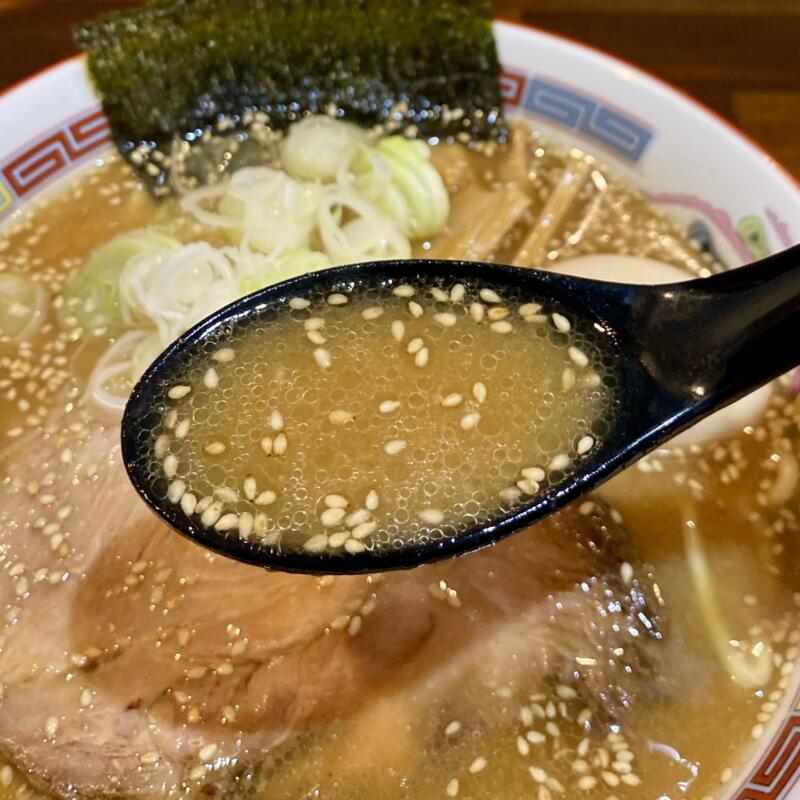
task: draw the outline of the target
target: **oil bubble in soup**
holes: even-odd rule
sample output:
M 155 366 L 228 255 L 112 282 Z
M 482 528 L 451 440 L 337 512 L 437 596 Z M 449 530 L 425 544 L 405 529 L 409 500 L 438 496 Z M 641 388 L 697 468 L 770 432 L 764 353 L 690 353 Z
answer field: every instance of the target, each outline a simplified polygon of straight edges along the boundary
M 2 635 L 0 639 L 0 796 L 223 795 L 298 800 L 318 793 L 332 800 L 464 797 L 486 799 L 717 797 L 772 730 L 791 700 L 798 649 L 797 551 L 798 400 L 778 386 L 765 414 L 728 436 L 654 454 L 595 494 L 493 547 L 458 559 L 394 574 L 318 578 L 261 571 L 209 553 L 169 531 L 138 499 L 120 464 L 118 412 L 135 379 L 182 324 L 273 277 L 320 266 L 317 217 L 299 213 L 335 187 L 292 184 L 280 169 L 240 177 L 237 192 L 264 200 L 268 180 L 298 201 L 291 222 L 256 233 L 264 248 L 287 230 L 309 236 L 277 265 L 254 244 L 246 266 L 239 205 L 219 194 L 154 204 L 118 158 L 108 157 L 15 213 L 0 230 L 0 268 L 14 294 L 0 309 Z M 290 487 L 297 527 L 311 535 L 324 509 L 366 510 L 386 528 L 413 520 L 429 536 L 441 523 L 424 523 L 421 511 L 453 512 L 456 495 L 479 517 L 536 462 L 537 410 L 557 405 L 587 426 L 608 412 L 602 397 L 554 392 L 552 402 L 520 392 L 531 371 L 518 366 L 512 351 L 490 371 L 481 360 L 494 347 L 545 348 L 556 339 L 522 339 L 521 306 L 537 298 L 503 298 L 514 333 L 491 333 L 487 315 L 478 330 L 468 312 L 477 286 L 451 304 L 453 286 L 414 287 L 424 316 L 412 317 L 408 298 L 353 296 L 348 309 L 321 303 L 287 312 L 281 355 L 287 383 L 269 388 L 277 361 L 243 347 L 203 364 L 191 378 L 192 392 L 220 392 L 216 424 L 197 406 L 184 442 L 221 443 L 241 454 L 234 490 L 275 510 Z M 592 253 L 638 254 L 702 275 L 718 268 L 674 224 L 588 155 L 562 151 L 520 125 L 508 145 L 488 153 L 440 143 L 424 161 L 440 176 L 449 206 L 443 229 L 419 239 L 365 196 L 326 215 L 326 224 L 354 225 L 335 241 L 360 252 L 385 245 L 418 256 L 484 259 L 556 269 L 563 258 Z M 407 441 L 399 454 L 378 453 L 389 474 L 355 481 L 332 451 L 313 464 L 293 461 L 316 425 L 329 442 Z M 231 395 L 239 357 L 249 359 L 265 390 L 246 399 L 259 426 L 237 430 L 228 412 L 245 401 Z M 187 416 L 189 396 L 171 400 L 170 448 Z M 437 480 L 407 481 L 407 462 L 419 450 L 421 469 L 436 470 Z M 566 342 L 558 342 L 548 374 L 563 381 Z M 197 452 L 210 489 L 227 479 L 210 471 L 214 456 Z M 356 219 L 359 210 L 383 226 L 382 245 Z M 244 456 L 251 452 L 268 464 L 252 485 Z M 407 347 L 420 337 L 429 359 L 420 367 Z M 365 367 L 375 373 L 375 387 L 353 393 Z M 422 435 L 428 420 L 446 446 L 434 448 Z M 436 326 L 434 313 L 458 314 L 455 326 Z M 508 422 L 493 418 L 508 392 Z M 313 359 L 318 347 L 330 353 L 330 369 Z M 482 415 L 474 429 L 460 425 L 473 412 Z M 440 357 L 453 345 L 461 366 Z M 592 360 L 590 344 L 576 345 Z

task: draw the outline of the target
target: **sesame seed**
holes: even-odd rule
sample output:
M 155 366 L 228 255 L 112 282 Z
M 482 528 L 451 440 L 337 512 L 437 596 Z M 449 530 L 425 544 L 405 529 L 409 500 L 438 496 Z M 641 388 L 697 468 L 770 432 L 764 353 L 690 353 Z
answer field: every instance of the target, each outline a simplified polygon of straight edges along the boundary
M 391 324 L 390 328 L 391 334 L 394 340 L 399 343 L 403 340 L 405 333 L 405 325 L 403 321 L 399 320 L 394 320 Z
M 351 532 L 352 537 L 358 540 L 364 539 L 375 531 L 377 527 L 377 522 L 373 521 L 367 521 L 354 526 Z
M 535 303 L 525 303 L 519 307 L 519 314 L 524 317 L 526 317 L 538 314 L 542 307 L 541 304 Z
M 558 738 L 560 735 L 560 730 L 557 724 L 552 721 L 548 721 L 545 725 L 545 732 L 554 738 Z
M 470 316 L 475 322 L 479 323 L 483 320 L 485 312 L 485 308 L 482 304 L 477 302 L 474 302 L 470 305 L 469 310 Z
M 4 765 L 0 770 L 0 784 L 4 787 L 8 787 L 13 783 L 14 773 L 12 767 L 8 765 Z
M 510 315 L 510 311 L 506 308 L 501 306 L 496 306 L 489 309 L 487 313 L 487 316 L 490 321 L 498 321 L 504 319 Z
M 210 455 L 220 455 L 226 451 L 226 446 L 223 442 L 215 441 L 208 444 L 203 448 L 205 452 Z
M 320 522 L 325 527 L 331 527 L 337 525 L 342 522 L 346 514 L 345 508 L 340 507 L 326 508 L 320 515 Z
M 333 293 L 327 297 L 327 303 L 332 306 L 341 306 L 346 304 L 349 302 L 349 298 L 345 295 L 341 293 Z
M 223 504 L 219 501 L 214 501 L 202 512 L 200 520 L 202 525 L 208 528 L 215 524 L 219 519 L 222 513 Z
M 421 317 L 424 313 L 424 309 L 420 304 L 415 301 L 409 301 L 408 306 L 409 311 L 413 318 L 417 318 Z
M 499 491 L 498 496 L 507 503 L 516 503 L 520 496 L 520 491 L 512 486 L 506 486 L 506 488 Z
M 590 790 L 597 785 L 597 779 L 590 775 L 585 775 L 578 779 L 576 786 L 579 790 L 586 791 Z
M 426 347 L 422 347 L 416 354 L 414 359 L 415 365 L 419 367 L 423 367 L 427 365 L 429 360 L 429 349 Z
M 594 438 L 590 436 L 586 435 L 581 438 L 578 442 L 576 449 L 579 455 L 583 455 L 587 453 L 591 450 L 594 445 Z
M 538 482 L 527 479 L 522 479 L 516 482 L 516 485 L 521 492 L 528 495 L 534 495 L 538 493 L 540 489 L 540 485 Z
M 451 303 L 460 303 L 464 299 L 465 293 L 465 286 L 460 283 L 456 283 L 451 289 L 449 298 Z
M 518 751 L 520 755 L 525 756 L 529 755 L 530 751 L 530 747 L 526 739 L 521 736 L 517 736 L 516 742 L 516 746 Z
M 505 320 L 494 322 L 490 325 L 490 328 L 493 332 L 501 334 L 505 334 L 510 333 L 513 329 L 513 325 L 509 322 Z
M 529 772 L 532 778 L 538 783 L 542 784 L 546 782 L 548 776 L 545 770 L 539 767 L 535 766 L 529 766 Z
M 446 789 L 446 795 L 449 797 L 457 797 L 459 790 L 459 782 L 457 778 L 452 778 L 448 783 Z
M 154 454 L 156 458 L 160 460 L 168 453 L 171 441 L 169 436 L 163 434 L 158 436 L 154 444 Z
M 187 435 L 190 429 L 191 420 L 188 418 L 182 420 L 176 425 L 175 430 L 175 437 L 178 439 L 184 439 Z
M 318 553 L 324 551 L 328 545 L 328 535 L 320 533 L 312 536 L 304 542 L 303 547 L 307 552 Z
M 578 367 L 582 368 L 588 366 L 589 360 L 585 353 L 575 346 L 570 346 L 568 349 L 568 353 L 569 357 Z
M 473 430 L 479 423 L 481 418 L 479 412 L 472 412 L 463 416 L 460 422 L 460 425 L 463 430 Z
M 478 403 L 481 404 L 485 402 L 487 398 L 488 394 L 487 386 L 481 382 L 476 382 L 473 386 L 472 390 L 473 396 Z
M 602 770 L 600 774 L 602 779 L 608 786 L 613 787 L 617 787 L 620 782 L 620 778 L 614 773 L 607 770 Z
M 484 770 L 487 765 L 487 761 L 484 757 L 480 756 L 473 760 L 469 767 L 469 773 L 476 774 Z
M 497 293 L 491 289 L 487 288 L 483 288 L 478 292 L 481 299 L 488 303 L 500 303 L 501 299 Z
M 202 761 L 208 761 L 212 759 L 216 754 L 218 748 L 216 744 L 209 744 L 201 748 L 198 754 L 199 759 Z
M 431 296 L 438 302 L 449 302 L 449 297 L 448 293 L 441 289 L 437 287 L 431 287 L 430 292 Z
M 376 319 L 383 315 L 384 311 L 383 307 L 376 306 L 372 306 L 374 307 L 369 307 L 363 310 L 361 315 L 364 320 L 369 321 Z
M 528 727 L 532 726 L 534 721 L 532 710 L 526 706 L 521 706 L 519 713 L 520 720 L 524 727 Z
M 349 538 L 345 543 L 345 549 L 348 553 L 353 554 L 358 554 L 363 552 L 366 550 L 366 546 L 360 541 L 354 538 Z
M 461 394 L 455 393 L 451 393 L 442 399 L 441 404 L 443 407 L 450 408 L 458 406 L 462 402 L 462 398 Z
M 332 548 L 338 548 L 343 546 L 349 537 L 349 533 L 345 531 L 342 531 L 331 534 L 328 539 L 328 545 Z
M 565 333 L 571 331 L 571 324 L 568 319 L 564 316 L 558 313 L 553 313 L 551 316 L 553 323 L 558 331 Z
M 285 433 L 281 432 L 275 438 L 273 442 L 273 453 L 277 456 L 281 456 L 285 454 L 288 448 L 288 440 Z
M 167 498 L 171 503 L 176 504 L 181 500 L 186 490 L 186 485 L 184 481 L 180 480 L 175 480 L 170 483 L 167 492 Z
M 419 512 L 419 518 L 427 524 L 435 525 L 440 524 L 444 519 L 444 513 L 438 509 L 428 508 L 430 509 L 425 509 Z
M 243 482 L 243 492 L 246 499 L 251 500 L 255 499 L 257 492 L 257 484 L 256 479 L 252 476 L 247 476 Z
M 225 502 L 233 503 L 239 501 L 239 496 L 236 491 L 228 487 L 217 487 L 214 491 L 214 495 L 219 499 Z
M 242 512 L 239 516 L 239 536 L 246 539 L 252 532 L 254 525 L 254 516 L 249 512 Z
M 316 330 L 311 330 L 306 333 L 306 338 L 312 343 L 316 345 L 322 345 L 326 343 L 326 337 Z
M 260 440 L 260 446 L 264 454 L 268 456 L 272 454 L 273 450 L 273 438 L 268 436 L 264 437 Z
M 555 777 L 549 776 L 546 782 L 546 786 L 552 791 L 563 795 L 565 791 L 563 786 Z
M 359 615 L 355 615 L 351 620 L 348 626 L 348 634 L 352 636 L 357 634 L 361 628 L 362 624 L 362 619 Z
M 304 320 L 304 328 L 307 332 L 314 331 L 319 331 L 325 326 L 325 322 L 324 318 L 318 317 L 312 317 Z
M 203 382 L 205 387 L 209 389 L 214 389 L 218 387 L 219 383 L 219 377 L 217 372 L 213 367 L 209 367 L 206 371 L 204 375 Z
M 353 421 L 355 418 L 353 414 L 345 410 L 338 409 L 330 412 L 328 418 L 331 424 L 339 426 L 347 424 Z
M 635 773 L 631 773 L 621 775 L 621 782 L 627 785 L 635 787 L 641 785 L 641 780 Z
M 323 499 L 324 505 L 328 508 L 345 508 L 349 505 L 349 501 L 344 496 L 337 494 L 328 494 Z
M 445 736 L 452 736 L 459 732 L 461 728 L 461 724 L 458 720 L 453 720 L 447 724 L 444 730 Z
M 345 517 L 345 525 L 349 528 L 354 528 L 359 525 L 366 522 L 370 519 L 370 513 L 367 509 L 361 508 L 357 508 Z
M 223 348 L 218 350 L 212 354 L 211 358 L 219 363 L 227 363 L 233 360 L 235 356 L 234 350 L 230 348 Z
M 416 291 L 414 287 L 406 284 L 402 284 L 393 288 L 392 292 L 395 296 L 403 298 L 409 298 L 415 295 Z
M 195 495 L 191 493 L 186 493 L 181 497 L 180 506 L 183 512 L 188 516 L 190 516 L 194 514 L 197 503 L 197 499 Z
M 284 419 L 282 414 L 277 410 L 273 410 L 270 415 L 269 423 L 271 428 L 276 431 L 281 431 L 284 427 Z
M 396 439 L 390 441 L 385 445 L 384 449 L 387 455 L 395 455 L 399 453 L 406 448 L 406 444 L 405 440 Z
M 237 513 L 229 513 L 224 515 L 215 523 L 214 528 L 220 532 L 231 530 L 238 527 L 239 518 Z
M 538 731 L 532 730 L 528 730 L 525 735 L 526 739 L 532 744 L 543 744 L 546 740 L 546 736 L 542 733 Z
M 529 467 L 521 469 L 521 473 L 525 479 L 535 482 L 540 482 L 544 480 L 546 476 L 546 474 L 544 470 L 538 467 Z
M 450 312 L 442 312 L 434 315 L 434 321 L 438 324 L 444 327 L 452 327 L 457 323 L 457 319 L 456 315 Z
M 314 359 L 318 366 L 324 369 L 330 368 L 332 364 L 332 359 L 330 353 L 325 349 L 318 347 L 313 352 Z
M 165 416 L 165 426 L 169 429 L 174 428 L 178 418 L 178 413 L 176 409 L 170 409 Z
M 548 465 L 548 471 L 563 471 L 569 466 L 570 462 L 569 456 L 563 453 L 555 456 Z
M 379 497 L 377 491 L 372 489 L 366 494 L 365 505 L 368 511 L 372 511 L 376 510 L 379 506 Z
M 177 457 L 173 454 L 169 454 L 164 458 L 163 465 L 163 471 L 165 476 L 169 479 L 174 478 L 177 472 L 178 462 Z
M 576 376 L 574 371 L 570 368 L 565 368 L 562 374 L 561 382 L 562 390 L 565 391 L 570 391 L 576 386 Z
M 175 400 L 184 398 L 186 396 L 191 392 L 191 387 L 186 385 L 177 385 L 170 388 L 168 392 L 168 397 Z

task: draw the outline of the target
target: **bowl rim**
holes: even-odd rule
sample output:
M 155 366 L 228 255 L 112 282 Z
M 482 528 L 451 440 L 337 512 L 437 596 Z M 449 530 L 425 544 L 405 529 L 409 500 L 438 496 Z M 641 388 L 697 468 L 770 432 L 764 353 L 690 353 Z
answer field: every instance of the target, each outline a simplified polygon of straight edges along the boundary
M 650 83 L 683 101 L 691 107 L 709 117 L 728 133 L 746 145 L 771 166 L 793 188 L 800 194 L 800 178 L 794 176 L 768 149 L 715 110 L 688 92 L 652 72 L 647 68 L 609 52 L 604 49 L 564 34 L 559 33 L 528 23 L 500 16 L 494 18 L 494 22 L 528 33 L 546 37 L 564 43 L 569 47 L 580 50 L 594 57 L 598 57 L 612 66 L 618 66 L 637 73 Z M 77 53 L 44 67 L 12 84 L 4 89 L 0 90 L 0 102 L 16 92 L 23 91 L 26 86 L 73 62 L 83 61 L 86 57 L 84 53 Z

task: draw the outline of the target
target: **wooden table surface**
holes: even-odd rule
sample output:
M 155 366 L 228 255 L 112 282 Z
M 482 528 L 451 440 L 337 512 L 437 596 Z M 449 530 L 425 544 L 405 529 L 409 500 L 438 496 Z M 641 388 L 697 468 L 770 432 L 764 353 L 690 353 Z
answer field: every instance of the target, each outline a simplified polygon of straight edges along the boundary
M 690 92 L 750 135 L 800 179 L 800 0 L 495 0 L 496 16 L 523 22 L 579 39 L 639 65 Z M 72 24 L 109 8 L 135 4 L 134 0 L 0 0 L 0 90 L 75 51 L 69 32 Z

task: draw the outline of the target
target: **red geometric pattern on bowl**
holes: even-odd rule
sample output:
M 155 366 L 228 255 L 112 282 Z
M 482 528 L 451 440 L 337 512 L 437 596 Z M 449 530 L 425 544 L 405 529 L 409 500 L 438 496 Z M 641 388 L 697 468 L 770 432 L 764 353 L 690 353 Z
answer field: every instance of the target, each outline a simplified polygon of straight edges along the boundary
M 110 141 L 110 130 L 108 122 L 99 106 L 77 118 L 67 121 L 64 126 L 53 131 L 43 139 L 15 154 L 2 168 L 2 175 L 18 197 L 22 198 L 41 184 L 57 174 L 71 163 L 78 160 L 101 145 Z
M 520 73 L 504 70 L 501 74 L 500 82 L 502 99 L 506 105 L 517 106 L 521 104 L 527 79 L 526 75 Z
M 800 715 L 795 704 L 795 709 L 787 718 L 758 765 L 742 788 L 735 796 L 735 800 L 778 800 L 785 797 L 796 782 L 800 773 Z

